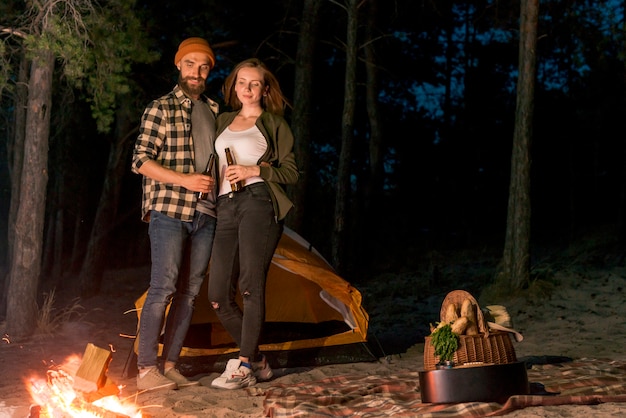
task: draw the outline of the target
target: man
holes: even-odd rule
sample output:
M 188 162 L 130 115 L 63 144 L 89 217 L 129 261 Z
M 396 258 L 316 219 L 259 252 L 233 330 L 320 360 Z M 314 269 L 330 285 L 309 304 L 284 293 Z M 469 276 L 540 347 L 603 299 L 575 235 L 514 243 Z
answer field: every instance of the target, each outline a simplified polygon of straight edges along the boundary
M 139 134 L 133 150 L 132 171 L 143 176 L 142 220 L 149 223 L 149 234 L 151 246 L 151 273 L 150 284 L 140 316 L 138 336 L 138 363 L 137 389 L 147 391 L 179 388 L 198 384 L 179 373 L 175 368 L 192 316 L 194 303 L 206 274 L 211 253 L 216 221 L 215 207 L 216 197 L 215 167 L 210 173 L 206 173 L 208 159 L 214 155 L 215 118 L 218 111 L 218 104 L 203 95 L 209 73 L 215 64 L 215 55 L 206 40 L 193 37 L 180 43 L 174 62 L 179 71 L 178 83 L 171 92 L 150 103 L 143 113 Z M 168 304 L 170 305 L 163 336 L 162 366 L 158 361 L 158 344 Z M 200 193 L 208 194 L 208 198 L 199 198 Z

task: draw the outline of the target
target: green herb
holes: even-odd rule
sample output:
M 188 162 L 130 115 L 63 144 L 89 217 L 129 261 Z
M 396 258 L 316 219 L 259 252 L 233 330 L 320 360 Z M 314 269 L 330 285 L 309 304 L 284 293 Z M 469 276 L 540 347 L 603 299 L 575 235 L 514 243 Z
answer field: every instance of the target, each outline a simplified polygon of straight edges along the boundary
M 434 353 L 436 357 L 439 357 L 439 362 L 451 361 L 459 346 L 459 338 L 457 334 L 453 333 L 450 324 L 446 324 L 435 330 L 431 335 L 431 344 L 434 348 Z

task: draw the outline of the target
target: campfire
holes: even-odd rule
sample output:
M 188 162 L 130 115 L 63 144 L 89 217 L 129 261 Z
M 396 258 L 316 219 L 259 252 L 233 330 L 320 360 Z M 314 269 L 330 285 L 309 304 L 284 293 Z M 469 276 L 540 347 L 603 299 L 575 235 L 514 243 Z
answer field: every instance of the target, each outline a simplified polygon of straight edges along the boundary
M 46 379 L 31 379 L 26 382 L 34 402 L 30 409 L 30 418 L 143 418 L 137 406 L 120 398 L 122 387 L 114 384 L 106 375 L 112 357 L 110 351 L 97 347 L 90 343 L 85 350 L 82 360 L 75 356 L 67 360 L 65 365 L 48 370 Z

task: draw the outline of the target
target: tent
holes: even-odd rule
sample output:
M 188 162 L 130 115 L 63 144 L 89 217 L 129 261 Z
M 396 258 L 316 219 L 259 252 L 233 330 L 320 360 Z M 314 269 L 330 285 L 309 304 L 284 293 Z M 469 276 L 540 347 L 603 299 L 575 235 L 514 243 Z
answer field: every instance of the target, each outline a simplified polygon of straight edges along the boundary
M 260 350 L 266 354 L 273 367 L 290 367 L 376 360 L 367 343 L 369 316 L 361 304 L 362 296 L 358 290 L 337 274 L 321 254 L 293 230 L 285 228 L 274 255 L 268 275 L 266 290 L 266 321 L 261 339 Z M 186 364 L 197 372 L 214 370 L 221 371 L 228 359 L 238 356 L 238 349 L 215 315 L 207 298 L 207 283 L 206 281 L 197 299 L 191 326 L 181 353 L 181 362 Z M 146 296 L 145 292 L 135 303 L 138 316 Z

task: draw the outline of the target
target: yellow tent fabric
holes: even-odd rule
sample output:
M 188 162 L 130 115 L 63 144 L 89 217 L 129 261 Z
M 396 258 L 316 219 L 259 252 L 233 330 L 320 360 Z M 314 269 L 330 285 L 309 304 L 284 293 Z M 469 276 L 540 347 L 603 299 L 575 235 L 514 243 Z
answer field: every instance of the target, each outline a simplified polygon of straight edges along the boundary
M 358 343 L 365 343 L 367 339 L 369 316 L 361 304 L 362 297 L 359 291 L 336 273 L 322 255 L 305 240 L 291 229 L 286 228 L 276 250 L 268 275 L 266 290 L 266 327 L 276 322 L 278 333 L 285 323 L 292 327 L 306 329 L 306 326 L 332 323 L 332 333 L 312 336 L 301 335 L 296 339 L 270 341 L 262 341 L 260 348 L 263 352 L 270 351 L 293 350 Z M 206 281 L 197 300 L 189 334 L 194 332 L 194 325 L 210 325 L 209 329 L 204 327 L 201 335 L 196 335 L 194 339 L 203 343 L 184 347 L 181 356 L 212 356 L 232 353 L 238 351 L 229 335 L 225 331 L 211 308 L 206 296 Z M 144 293 L 135 303 L 139 317 L 146 294 Z M 336 326 L 339 322 L 344 328 Z

